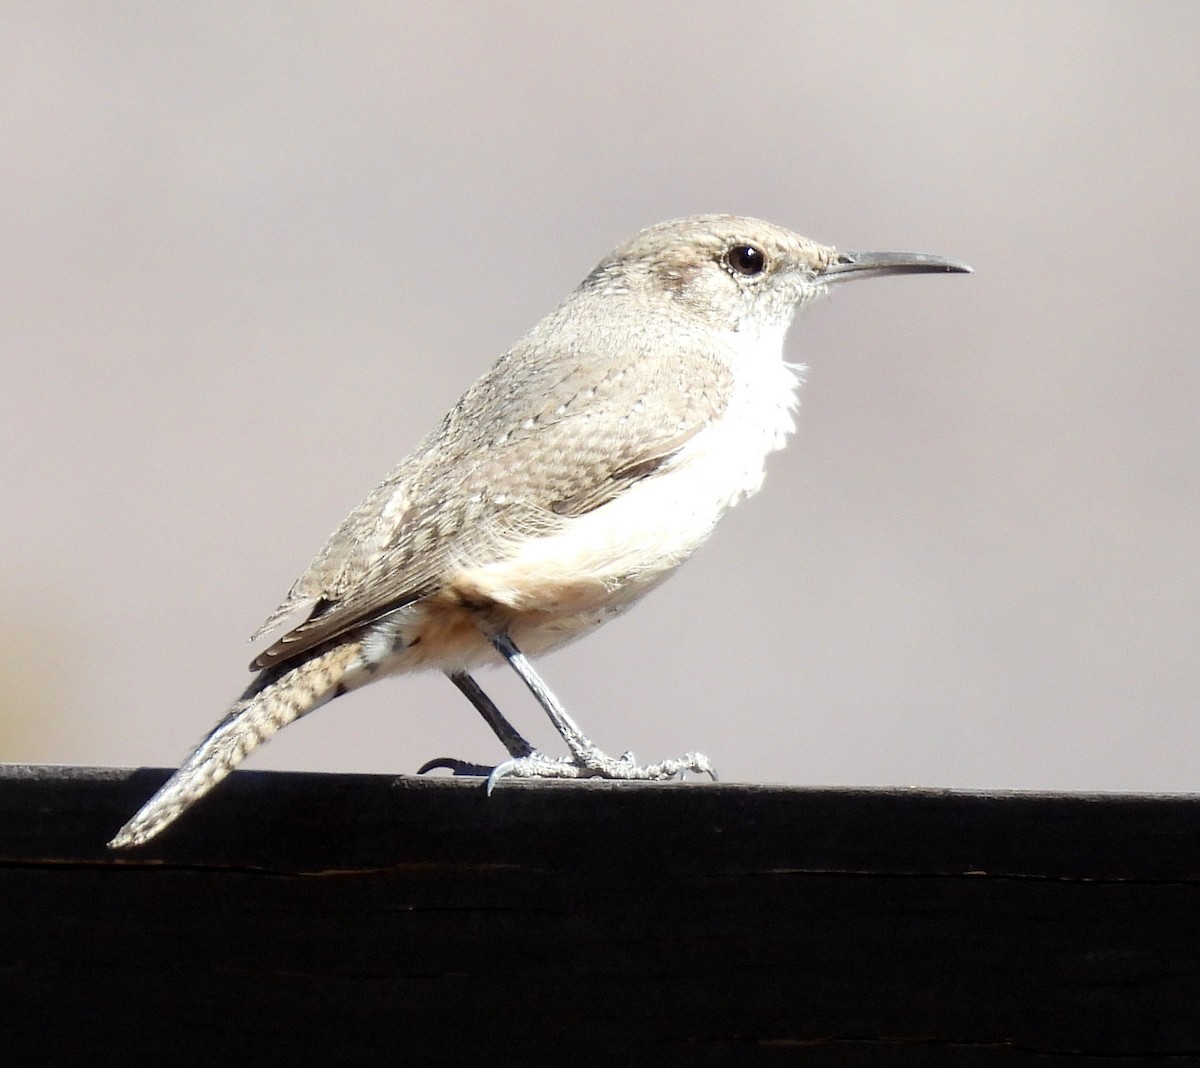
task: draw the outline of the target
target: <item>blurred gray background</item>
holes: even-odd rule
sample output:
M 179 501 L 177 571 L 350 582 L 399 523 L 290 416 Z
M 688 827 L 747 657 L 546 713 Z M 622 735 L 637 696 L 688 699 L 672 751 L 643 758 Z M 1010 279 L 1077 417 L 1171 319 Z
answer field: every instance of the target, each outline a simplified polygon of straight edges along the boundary
M 8 3 L 0 15 L 0 491 L 0 681 L 5 689 L 0 759 L 90 764 L 175 764 L 248 681 L 246 640 L 337 523 L 493 360 L 632 231 L 696 211 L 755 214 L 846 249 L 921 249 L 967 260 L 977 274 L 859 282 L 806 312 L 791 333 L 788 357 L 811 366 L 794 441 L 772 459 L 764 492 L 733 512 L 693 562 L 624 619 L 541 662 L 542 673 L 601 745 L 649 760 L 703 748 L 729 781 L 1188 791 L 1200 785 L 1200 454 L 1196 279 L 1200 226 L 1200 4 L 764 3 L 433 5 Z M 291 727 L 252 759 L 250 766 L 406 772 L 438 754 L 495 761 L 500 747 L 444 678 L 422 675 L 372 686 Z M 559 752 L 542 714 L 514 680 L 492 671 L 482 679 L 531 738 Z

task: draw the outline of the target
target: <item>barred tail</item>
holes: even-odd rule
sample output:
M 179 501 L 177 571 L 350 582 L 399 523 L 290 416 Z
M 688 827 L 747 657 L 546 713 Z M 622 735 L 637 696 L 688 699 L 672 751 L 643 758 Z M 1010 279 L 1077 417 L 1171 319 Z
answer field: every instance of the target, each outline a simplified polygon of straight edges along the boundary
M 318 654 L 279 674 L 268 672 L 259 677 L 173 775 L 118 832 L 107 846 L 116 849 L 139 845 L 149 841 L 222 781 L 248 754 L 283 727 L 338 695 L 344 677 L 360 662 L 361 642 L 351 641 Z

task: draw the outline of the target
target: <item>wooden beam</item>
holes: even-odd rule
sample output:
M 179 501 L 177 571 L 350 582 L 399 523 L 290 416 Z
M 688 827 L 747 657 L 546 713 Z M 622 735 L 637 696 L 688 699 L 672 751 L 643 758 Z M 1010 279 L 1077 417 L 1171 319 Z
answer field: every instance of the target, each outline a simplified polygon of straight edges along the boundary
M 0 1056 L 5 1064 L 80 1064 L 99 1057 L 132 1063 L 245 1064 L 775 1064 L 801 1057 L 809 1065 L 1200 1064 L 1200 797 L 956 793 L 925 790 L 833 790 L 701 783 L 504 782 L 486 799 L 478 780 L 239 772 L 159 840 L 140 850 L 109 854 L 103 844 L 167 772 L 11 766 L 0 770 Z

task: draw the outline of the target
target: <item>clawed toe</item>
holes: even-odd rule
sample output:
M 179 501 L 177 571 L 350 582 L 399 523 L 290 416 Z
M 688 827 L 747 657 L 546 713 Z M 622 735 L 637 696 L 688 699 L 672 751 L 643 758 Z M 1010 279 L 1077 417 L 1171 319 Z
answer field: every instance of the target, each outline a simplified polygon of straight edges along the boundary
M 626 752 L 616 759 L 595 748 L 588 748 L 572 758 L 551 758 L 537 751 L 528 756 L 510 759 L 492 769 L 487 779 L 486 790 L 489 795 L 501 778 L 602 778 L 620 780 L 662 781 L 680 777 L 686 773 L 707 774 L 714 782 L 719 780 L 717 774 L 707 756 L 699 753 L 689 753 L 680 758 L 665 760 L 657 764 L 637 765 L 632 753 Z
M 462 776 L 485 777 L 494 771 L 492 766 L 479 764 L 446 757 L 429 760 L 418 769 L 417 774 L 422 775 L 437 769 L 449 769 L 454 777 Z
M 702 753 L 691 752 L 686 754 L 677 762 L 680 766 L 678 773 L 680 775 L 689 771 L 696 774 L 707 774 L 713 782 L 718 782 L 719 778 L 715 768 L 707 756 Z
M 578 778 L 586 774 L 578 764 L 567 758 L 552 758 L 537 750 L 526 756 L 510 758 L 493 768 L 487 778 L 485 789 L 486 794 L 490 796 L 500 778 Z
M 719 780 L 716 771 L 705 754 L 691 752 L 683 756 L 648 765 L 638 765 L 630 751 L 614 758 L 593 747 L 585 750 L 571 758 L 553 758 L 536 749 L 525 755 L 513 757 L 495 766 L 484 765 L 446 757 L 433 759 L 421 766 L 417 774 L 425 774 L 436 769 L 447 769 L 455 776 L 486 777 L 485 792 L 490 795 L 498 782 L 505 778 L 552 778 L 561 779 L 602 778 L 616 780 L 662 781 L 681 777 L 687 773 L 708 775 L 714 783 Z

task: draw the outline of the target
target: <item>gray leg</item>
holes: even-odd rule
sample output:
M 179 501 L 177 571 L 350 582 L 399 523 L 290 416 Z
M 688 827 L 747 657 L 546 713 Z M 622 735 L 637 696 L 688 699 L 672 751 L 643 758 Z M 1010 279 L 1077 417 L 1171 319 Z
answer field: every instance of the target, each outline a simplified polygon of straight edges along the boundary
M 492 644 L 521 678 L 550 718 L 554 726 L 567 745 L 573 757 L 580 759 L 589 753 L 598 751 L 592 742 L 582 731 L 538 674 L 529 661 L 505 633 L 490 637 Z
M 511 724 L 473 678 L 468 674 L 459 672 L 448 676 L 479 712 L 512 757 L 520 757 L 527 756 L 534 752 L 534 748 Z
M 529 758 L 537 751 L 511 724 L 473 678 L 465 672 L 448 673 L 448 677 L 467 698 L 491 728 L 513 759 Z M 456 775 L 488 775 L 493 771 L 492 766 L 475 764 L 451 758 L 437 758 L 426 763 L 418 770 L 418 775 L 439 768 L 449 769 Z
M 717 776 L 708 758 L 698 753 L 689 753 L 680 758 L 666 760 L 658 764 L 638 766 L 629 752 L 616 759 L 600 751 L 577 725 L 507 634 L 489 635 L 490 642 L 519 675 L 544 709 L 572 753 L 570 759 L 556 760 L 536 751 L 522 756 L 512 755 L 509 760 L 495 767 L 488 776 L 487 790 L 489 794 L 499 779 L 508 776 L 520 777 L 644 779 L 652 780 L 671 779 L 688 771 L 707 774 L 715 781 Z

